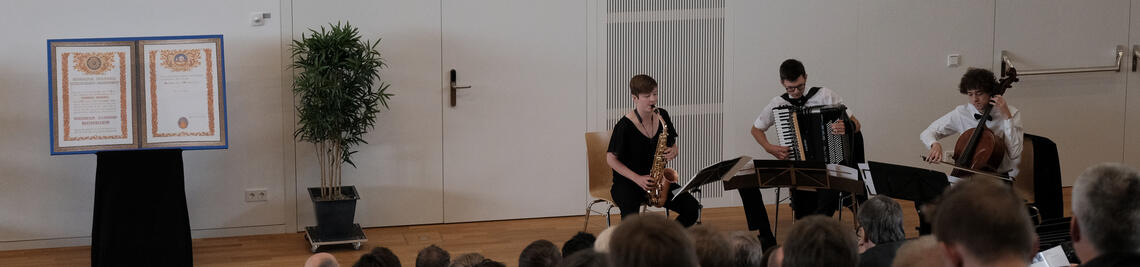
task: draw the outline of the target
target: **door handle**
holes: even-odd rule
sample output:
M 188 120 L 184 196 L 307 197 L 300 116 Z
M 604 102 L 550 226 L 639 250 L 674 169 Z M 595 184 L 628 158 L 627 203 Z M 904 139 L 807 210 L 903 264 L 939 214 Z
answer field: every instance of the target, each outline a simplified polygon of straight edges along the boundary
M 456 104 L 456 93 L 458 89 L 467 89 L 472 87 L 470 86 L 457 86 L 457 73 L 455 69 L 450 69 L 450 82 L 449 86 L 450 90 L 450 106 L 455 108 Z
M 1106 66 L 1085 67 L 1067 68 L 1028 70 L 1017 70 L 1018 76 L 1043 75 L 1053 74 L 1076 73 L 1092 72 L 1113 71 L 1118 72 L 1122 71 L 1122 60 L 1125 54 L 1125 47 L 1122 45 L 1118 45 L 1115 50 L 1115 64 Z M 1008 54 L 1008 51 L 1002 50 L 1001 53 L 1001 58 L 1002 76 L 1008 68 L 1014 68 L 1014 63 Z
M 1132 72 L 1137 72 L 1137 68 L 1138 58 L 1140 58 L 1140 45 L 1133 45 L 1132 58 L 1132 67 L 1131 65 Z

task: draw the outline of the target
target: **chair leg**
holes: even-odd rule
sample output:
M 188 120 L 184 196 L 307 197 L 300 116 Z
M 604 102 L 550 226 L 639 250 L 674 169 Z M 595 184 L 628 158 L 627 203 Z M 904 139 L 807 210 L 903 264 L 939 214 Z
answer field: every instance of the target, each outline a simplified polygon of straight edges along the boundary
M 604 202 L 606 200 L 598 199 L 593 201 L 592 201 L 588 204 L 587 205 L 585 215 L 585 221 L 583 229 L 583 233 L 584 232 L 588 229 L 588 224 L 591 214 L 593 210 L 592 209 L 593 205 L 600 202 Z M 608 212 L 607 214 L 607 222 L 608 220 Z
M 612 210 L 615 206 L 612 204 L 611 203 L 607 209 L 606 216 L 607 227 L 611 227 L 612 226 L 611 222 L 611 218 Z

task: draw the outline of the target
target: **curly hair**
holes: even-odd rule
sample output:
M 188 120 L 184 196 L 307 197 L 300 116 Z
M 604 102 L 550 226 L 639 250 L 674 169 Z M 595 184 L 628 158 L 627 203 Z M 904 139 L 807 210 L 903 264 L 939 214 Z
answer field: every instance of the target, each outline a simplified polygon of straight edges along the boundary
M 986 69 L 974 68 L 969 68 L 966 73 L 962 77 L 959 86 L 959 93 L 964 94 L 971 90 L 978 90 L 984 93 L 992 95 L 997 85 L 996 79 L 994 73 Z

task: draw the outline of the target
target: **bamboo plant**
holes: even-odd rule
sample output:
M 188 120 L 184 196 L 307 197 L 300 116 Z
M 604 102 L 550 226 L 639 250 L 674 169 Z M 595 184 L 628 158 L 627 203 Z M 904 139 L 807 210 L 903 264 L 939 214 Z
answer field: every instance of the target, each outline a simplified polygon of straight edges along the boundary
M 380 70 L 387 66 L 378 50 L 380 39 L 373 42 L 363 40 L 357 28 L 348 23 L 329 24 L 328 31 L 323 25 L 319 30 L 311 29 L 298 40 L 293 40 L 290 47 L 293 60 L 291 66 L 295 72 L 292 90 L 298 99 L 296 108 L 298 119 L 298 127 L 294 133 L 294 138 L 314 144 L 321 175 L 321 198 L 327 200 L 343 199 L 341 192 L 341 168 L 344 163 L 357 167 L 351 159 L 355 151 L 354 146 L 368 143 L 363 137 L 374 125 L 380 106 L 388 109 L 388 101 L 392 95 L 388 91 L 389 85 L 380 79 Z

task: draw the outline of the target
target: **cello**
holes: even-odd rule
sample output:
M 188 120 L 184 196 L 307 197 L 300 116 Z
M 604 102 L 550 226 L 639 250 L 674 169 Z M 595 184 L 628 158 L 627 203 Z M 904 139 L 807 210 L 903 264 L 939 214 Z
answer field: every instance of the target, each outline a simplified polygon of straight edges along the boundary
M 991 130 L 986 127 L 986 122 L 991 119 L 990 113 L 993 108 L 993 103 L 987 103 L 982 112 L 982 116 L 975 128 L 967 130 L 960 135 L 954 148 L 955 166 L 972 170 L 988 172 L 994 172 L 1001 164 L 1007 152 L 1004 139 L 1000 138 Z M 1008 68 L 991 95 L 1003 95 L 1007 89 L 1011 87 L 1012 83 L 1019 81 L 1015 68 Z M 957 177 L 962 177 L 972 174 L 956 169 L 950 174 Z

